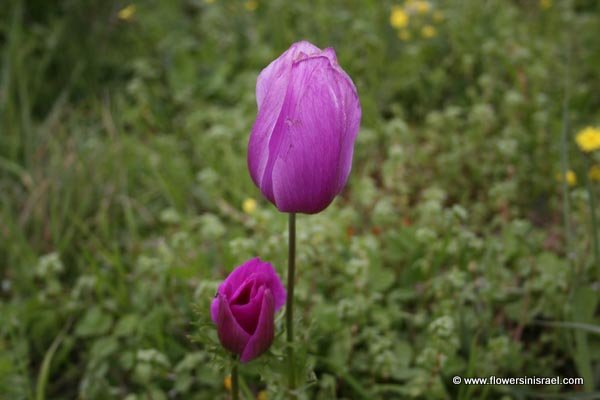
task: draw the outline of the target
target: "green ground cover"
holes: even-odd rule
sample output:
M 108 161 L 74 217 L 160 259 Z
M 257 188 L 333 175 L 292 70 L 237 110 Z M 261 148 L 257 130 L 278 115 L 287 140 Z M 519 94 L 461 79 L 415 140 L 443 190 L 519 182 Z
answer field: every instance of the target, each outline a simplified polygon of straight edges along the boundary
M 322 214 L 298 217 L 296 312 L 299 364 L 306 382 L 302 396 L 312 399 L 473 399 L 600 398 L 600 319 L 598 312 L 600 266 L 594 254 L 595 198 L 600 187 L 599 154 L 581 152 L 574 139 L 581 128 L 600 125 L 600 3 L 595 1 L 455 0 L 406 3 L 374 0 L 296 2 L 195 0 L 125 2 L 93 0 L 3 0 L 0 15 L 0 399 L 226 399 L 227 357 L 219 345 L 207 311 L 218 284 L 233 267 L 256 255 L 273 263 L 283 277 L 286 263 L 287 218 L 263 198 L 251 182 L 246 165 L 246 143 L 256 112 L 254 89 L 257 73 L 292 43 L 304 38 L 321 47 L 335 47 L 341 64 L 357 85 L 364 112 L 349 183 L 341 196 Z M 282 398 L 284 339 L 279 335 L 268 354 L 242 367 L 244 398 Z M 584 377 L 585 385 L 497 386 L 453 385 L 452 376 L 539 376 Z M 281 333 L 285 320 L 279 315 L 276 323 Z

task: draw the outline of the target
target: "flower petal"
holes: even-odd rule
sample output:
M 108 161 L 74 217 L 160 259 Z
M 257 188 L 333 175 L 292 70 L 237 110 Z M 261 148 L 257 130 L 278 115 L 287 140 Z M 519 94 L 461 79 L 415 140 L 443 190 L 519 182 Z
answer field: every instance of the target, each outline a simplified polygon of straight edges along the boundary
M 353 149 L 353 144 L 357 134 L 360 117 L 360 106 L 354 88 L 348 84 L 347 76 L 341 75 L 331 61 L 331 54 L 308 57 L 295 62 L 290 77 L 288 92 L 281 113 L 285 118 L 282 132 L 276 132 L 279 140 L 272 169 L 272 190 L 274 202 L 281 212 L 290 212 L 316 213 L 326 208 L 343 187 L 349 173 Z
M 286 290 L 282 283 L 273 266 L 269 263 L 263 262 L 260 268 L 261 268 L 253 277 L 256 282 L 256 287 L 264 286 L 270 290 L 273 296 L 274 300 L 275 311 L 279 310 L 286 302 Z
M 216 324 L 218 320 L 219 304 L 219 300 L 218 291 L 211 303 L 211 308 L 210 313 L 211 311 L 211 317 L 212 321 Z
M 270 186 L 270 182 L 264 182 L 265 176 L 271 176 L 266 171 L 271 153 L 271 144 L 280 116 L 281 109 L 286 95 L 289 73 L 286 73 L 276 80 L 271 87 L 269 94 L 265 99 L 261 105 L 249 139 L 247 162 L 249 171 L 252 179 L 255 184 L 268 199 L 273 203 L 273 199 Z
M 217 329 L 219 339 L 223 347 L 236 354 L 242 354 L 248 343 L 250 336 L 237 322 L 234 317 L 225 296 L 219 293 L 217 294 L 218 306 Z
M 245 262 L 233 270 L 227 277 L 219 287 L 218 291 L 227 295 L 229 299 L 233 298 L 235 292 L 242 286 L 249 276 L 255 272 L 260 270 L 263 263 L 257 256 Z
M 273 296 L 270 290 L 266 289 L 264 292 L 263 300 L 260 312 L 260 316 L 258 322 L 255 332 L 249 339 L 243 352 L 241 355 L 240 362 L 245 363 L 257 357 L 267 350 L 273 342 L 274 336 L 274 301 Z
M 270 268 L 270 272 L 266 273 L 270 275 L 268 284 L 267 285 L 271 292 L 273 296 L 274 300 L 274 310 L 277 311 L 286 303 L 286 290 L 281 281 L 281 280 L 275 271 L 273 267 L 269 264 Z
M 279 141 L 277 132 L 281 130 L 282 123 L 281 112 L 287 92 L 293 62 L 297 59 L 319 53 L 321 49 L 305 41 L 295 43 L 285 52 L 262 71 L 257 79 L 256 92 L 257 103 L 259 111 L 250 136 L 248 147 L 248 155 L 247 162 L 251 177 L 253 181 L 270 201 L 274 202 L 271 183 L 271 170 L 273 162 L 269 162 L 270 158 L 274 156 L 273 150 L 277 148 Z
M 234 317 L 241 327 L 251 336 L 256 330 L 258 322 L 263 301 L 264 294 L 266 287 L 261 285 L 257 293 L 252 297 L 248 303 L 244 304 L 230 304 L 230 308 Z
M 290 70 L 292 63 L 299 55 L 301 53 L 308 55 L 316 54 L 322 52 L 319 48 L 307 41 L 301 41 L 293 44 L 284 53 L 262 70 L 257 79 L 256 90 L 256 99 L 259 110 L 266 96 L 271 94 L 269 93 L 272 87 L 275 87 L 282 75 Z
M 275 304 L 275 311 L 279 310 L 285 303 L 286 299 L 286 291 L 274 267 L 269 262 L 262 261 L 258 256 L 245 262 L 233 270 L 223 283 L 218 287 L 218 292 L 226 295 L 229 300 L 233 301 L 241 294 L 240 291 L 248 279 L 253 279 L 254 291 L 249 294 L 251 298 L 256 292 L 256 288 L 263 284 L 267 286 L 271 291 L 273 295 Z M 217 310 L 216 305 L 216 298 L 211 306 L 211 316 L 213 316 L 213 321 L 216 321 Z
M 235 291 L 233 295 L 228 298 L 230 305 L 245 305 L 249 303 L 254 296 L 256 292 L 257 285 L 256 284 L 256 273 L 252 273 Z
M 342 141 L 340 159 L 340 173 L 338 177 L 337 195 L 342 191 L 346 183 L 351 170 L 354 146 L 354 143 L 358 134 L 362 113 L 360 102 L 356 87 L 348 74 L 342 69 L 337 60 L 336 54 L 334 48 L 327 48 L 321 53 L 327 57 L 338 74 L 336 78 L 336 84 L 342 99 L 345 131 Z

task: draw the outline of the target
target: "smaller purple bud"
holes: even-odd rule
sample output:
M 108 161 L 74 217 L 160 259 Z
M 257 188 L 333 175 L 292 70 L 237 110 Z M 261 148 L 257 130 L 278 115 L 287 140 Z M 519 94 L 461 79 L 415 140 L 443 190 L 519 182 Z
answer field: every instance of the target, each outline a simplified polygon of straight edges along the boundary
M 226 349 L 240 356 L 240 362 L 245 363 L 261 355 L 271 346 L 274 338 L 274 314 L 285 304 L 286 296 L 286 291 L 280 279 L 272 265 L 256 257 L 235 268 L 219 287 L 216 295 L 211 305 L 211 317 L 217 326 L 218 336 L 221 343 Z

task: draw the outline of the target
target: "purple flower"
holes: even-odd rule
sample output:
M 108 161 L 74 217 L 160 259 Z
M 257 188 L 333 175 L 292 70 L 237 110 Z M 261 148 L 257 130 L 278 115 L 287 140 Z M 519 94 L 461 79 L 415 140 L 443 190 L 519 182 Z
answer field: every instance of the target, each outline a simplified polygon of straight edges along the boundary
M 269 348 L 274 338 L 274 315 L 286 302 L 286 291 L 272 265 L 257 258 L 253 258 L 234 269 L 231 273 L 219 287 L 216 295 L 211 305 L 211 317 L 217 326 L 219 340 L 224 347 L 234 353 L 240 355 L 240 361 L 244 363 L 256 358 Z
M 258 114 L 251 133 L 248 149 L 248 165 L 252 179 L 264 196 L 283 212 L 317 213 L 325 209 L 342 190 L 350 173 L 354 144 L 361 120 L 361 109 L 357 92 L 351 79 L 338 64 L 334 49 L 321 50 L 305 40 L 294 44 L 261 72 L 257 79 L 256 92 Z

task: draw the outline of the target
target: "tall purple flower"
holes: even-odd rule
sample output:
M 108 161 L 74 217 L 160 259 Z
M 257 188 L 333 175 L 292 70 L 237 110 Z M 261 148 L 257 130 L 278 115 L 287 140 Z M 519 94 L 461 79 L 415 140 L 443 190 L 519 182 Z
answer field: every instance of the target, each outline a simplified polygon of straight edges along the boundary
M 254 258 L 235 268 L 219 287 L 216 295 L 211 305 L 211 317 L 217 326 L 218 336 L 223 347 L 240 356 L 240 362 L 245 363 L 259 356 L 269 348 L 274 338 L 274 314 L 285 304 L 286 292 L 279 277 L 271 264 L 263 261 L 258 258 Z
M 248 149 L 248 166 L 252 179 L 267 199 L 283 212 L 316 213 L 325 209 L 342 190 L 350 173 L 354 143 L 360 126 L 361 110 L 357 91 L 351 79 L 338 64 L 335 52 L 332 48 L 321 50 L 305 40 L 294 44 L 278 58 L 269 64 L 258 76 L 256 88 L 258 114 L 251 133 Z

